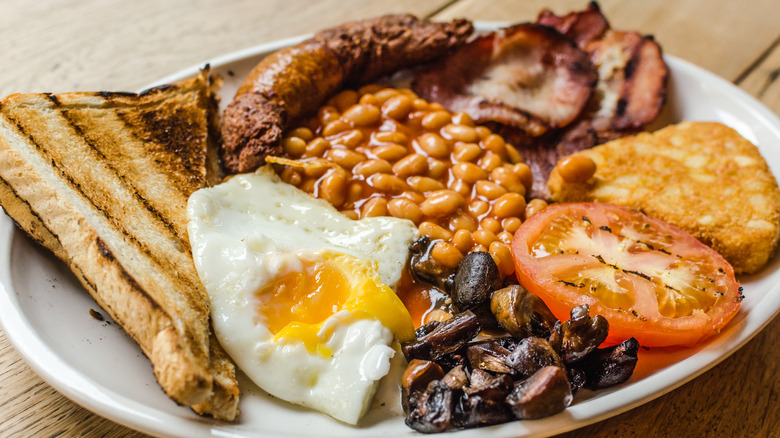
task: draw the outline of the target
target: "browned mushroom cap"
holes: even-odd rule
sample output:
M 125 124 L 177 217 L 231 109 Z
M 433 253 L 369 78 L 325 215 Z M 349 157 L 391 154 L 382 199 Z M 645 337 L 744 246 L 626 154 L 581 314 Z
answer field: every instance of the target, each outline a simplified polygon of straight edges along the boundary
M 598 349 L 586 357 L 581 366 L 586 376 L 585 381 L 585 386 L 590 389 L 596 390 L 610 387 L 624 382 L 630 378 L 638 360 L 639 342 L 634 338 L 630 338 L 620 344 L 603 349 Z
M 512 285 L 495 291 L 491 297 L 491 310 L 500 326 L 516 338 L 524 338 L 533 334 L 548 336 L 557 320 L 544 302 L 537 296 L 529 292 L 520 285 Z
M 411 391 L 424 390 L 432 380 L 438 380 L 444 377 L 444 372 L 440 366 L 434 362 L 425 360 L 414 359 L 409 362 L 407 367 L 402 376 L 402 387 Z
M 472 373 L 471 385 L 465 391 L 456 404 L 452 421 L 453 425 L 459 428 L 466 428 L 503 423 L 513 419 L 513 413 L 505 402 L 506 397 L 513 388 L 513 381 L 508 375 L 495 376 L 476 368 Z
M 501 287 L 502 282 L 498 268 L 493 258 L 488 252 L 480 251 L 474 251 L 463 257 L 456 271 L 451 295 L 454 303 L 462 310 L 475 310 L 483 305 L 487 305 L 493 292 Z
M 409 248 L 410 258 L 410 271 L 414 278 L 427 282 L 447 293 L 451 292 L 450 291 L 455 273 L 455 268 L 446 266 L 430 255 L 433 248 L 437 242 L 426 236 L 422 236 L 411 244 Z
M 441 367 L 434 362 L 425 360 L 413 359 L 409 363 L 402 376 L 402 404 L 404 412 L 408 413 L 417 406 L 421 395 L 432 381 L 442 379 L 445 374 Z
M 563 368 L 556 366 L 547 366 L 539 370 L 526 380 L 516 383 L 514 388 L 505 400 L 510 406 L 517 419 L 530 419 L 546 417 L 562 411 L 571 404 L 572 398 L 571 388 Z
M 445 431 L 450 425 L 453 413 L 454 403 L 457 398 L 456 391 L 448 387 L 445 383 L 440 380 L 435 380 L 430 382 L 426 390 L 422 392 L 415 406 L 406 417 L 405 422 L 408 426 L 419 432 L 426 433 L 437 433 Z
M 547 340 L 535 337 L 529 337 L 522 340 L 515 349 L 510 354 L 506 356 L 505 363 L 515 371 L 522 377 L 529 377 L 543 367 L 552 365 L 562 367 L 563 363 L 559 356 Z
M 520 128 L 534 136 L 541 135 L 549 129 L 565 126 L 581 113 L 593 91 L 598 76 L 587 55 L 570 40 L 552 28 L 531 23 L 517 25 L 481 36 L 417 76 L 412 87 L 421 97 L 440 103 L 451 111 L 465 111 L 477 122 L 495 121 Z

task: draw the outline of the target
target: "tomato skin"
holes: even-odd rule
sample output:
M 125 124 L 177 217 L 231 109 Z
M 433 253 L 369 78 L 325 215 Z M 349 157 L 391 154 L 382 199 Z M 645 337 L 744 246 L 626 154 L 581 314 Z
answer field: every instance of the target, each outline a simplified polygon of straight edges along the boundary
M 527 289 L 541 298 L 557 318 L 568 321 L 572 307 L 588 303 L 591 315 L 600 314 L 608 320 L 610 328 L 606 344 L 617 343 L 634 336 L 643 347 L 692 346 L 718 333 L 738 312 L 742 296 L 731 265 L 719 254 L 682 230 L 629 208 L 597 203 L 553 204 L 529 219 L 515 232 L 512 248 L 518 281 Z M 602 277 L 583 275 L 589 269 L 601 273 L 614 271 L 620 293 L 605 292 L 597 293 L 582 285 L 595 283 Z M 619 242 L 627 236 L 657 237 L 661 244 L 654 241 L 651 246 L 633 245 L 643 250 L 616 250 L 627 247 L 609 243 Z M 662 302 L 674 306 L 692 302 L 695 309 L 681 316 L 668 316 L 670 309 L 662 310 Z M 674 288 L 665 285 L 668 280 L 679 289 L 679 278 L 695 283 L 696 288 L 685 289 L 681 294 L 665 293 Z M 563 235 L 560 245 L 564 253 L 554 252 L 556 232 Z M 645 263 L 656 268 L 661 261 L 673 267 L 666 271 L 661 269 L 646 269 Z M 692 297 L 686 302 L 679 298 L 665 301 L 666 295 Z M 582 238 L 579 227 L 592 233 L 590 240 Z M 614 304 L 619 299 L 631 305 L 621 306 Z M 581 280 L 567 280 L 569 274 Z M 582 245 L 566 246 L 572 242 Z M 563 224 L 573 223 L 568 229 Z M 707 303 L 702 306 L 697 299 Z

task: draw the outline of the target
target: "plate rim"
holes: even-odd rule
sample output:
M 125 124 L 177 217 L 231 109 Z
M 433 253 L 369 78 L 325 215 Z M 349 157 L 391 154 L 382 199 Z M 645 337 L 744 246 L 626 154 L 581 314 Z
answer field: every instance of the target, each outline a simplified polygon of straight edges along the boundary
M 133 399 L 128 398 L 92 381 L 89 377 L 68 366 L 51 350 L 26 319 L 20 307 L 12 283 L 11 255 L 15 236 L 22 233 L 8 216 L 0 218 L 0 323 L 9 341 L 36 373 L 56 390 L 82 407 L 127 427 L 149 434 L 174 437 L 202 435 L 247 436 L 242 432 L 225 428 L 231 424 L 205 418 L 190 419 L 146 407 Z M 651 387 L 629 398 L 629 404 L 615 395 L 620 389 L 595 397 L 608 407 L 598 409 L 599 414 L 577 417 L 582 409 L 576 409 L 593 398 L 569 407 L 564 413 L 570 420 L 550 428 L 532 426 L 526 437 L 560 433 L 580 428 L 620 414 L 660 397 L 685 384 L 713 368 L 749 342 L 769 324 L 780 312 L 780 283 L 769 290 L 749 313 L 736 323 L 732 323 L 716 338 L 706 345 L 706 351 L 700 351 L 636 383 L 650 379 Z M 681 70 L 715 83 L 730 99 L 741 100 L 747 104 L 744 109 L 749 110 L 780 138 L 780 117 L 756 98 L 730 82 L 692 63 L 668 54 L 663 55 L 671 71 Z M 309 38 L 308 34 L 271 41 L 222 55 L 161 78 L 143 89 L 193 76 L 205 65 L 217 68 L 272 52 Z M 487 433 L 497 436 L 508 436 L 518 432 L 510 430 L 505 424 L 494 427 L 457 431 L 459 437 L 482 436 Z M 718 355 L 714 359 L 679 378 L 679 371 L 690 360 L 707 352 Z M 477 30 L 492 30 L 507 23 L 474 21 Z M 561 417 L 555 416 L 523 423 L 541 425 Z M 738 335 L 739 341 L 731 344 L 736 331 L 750 329 L 749 335 Z M 254 435 L 261 436 L 274 433 L 261 431 Z M 716 352 L 727 345 L 725 352 Z

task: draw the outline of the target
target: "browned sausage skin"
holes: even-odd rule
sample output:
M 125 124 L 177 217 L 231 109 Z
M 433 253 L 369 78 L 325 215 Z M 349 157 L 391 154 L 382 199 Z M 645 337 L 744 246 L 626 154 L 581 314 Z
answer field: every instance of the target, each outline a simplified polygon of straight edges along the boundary
M 439 23 L 419 19 L 409 14 L 391 15 L 349 23 L 317 33 L 312 38 L 292 47 L 280 50 L 263 59 L 250 73 L 225 111 L 222 130 L 223 143 L 222 154 L 223 165 L 228 173 L 248 172 L 263 164 L 266 155 L 279 153 L 283 131 L 289 123 L 317 109 L 329 96 L 345 86 L 352 86 L 371 81 L 393 72 L 438 58 L 464 43 L 473 31 L 473 25 L 466 20 Z

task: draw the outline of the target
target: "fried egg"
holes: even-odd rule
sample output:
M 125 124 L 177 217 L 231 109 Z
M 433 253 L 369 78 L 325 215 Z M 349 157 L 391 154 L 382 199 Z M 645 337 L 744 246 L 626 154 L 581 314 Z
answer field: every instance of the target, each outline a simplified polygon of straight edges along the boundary
M 279 179 L 270 167 L 264 167 L 252 174 L 237 175 L 222 184 L 195 192 L 188 202 L 188 232 L 198 273 L 210 297 L 212 321 L 215 333 L 221 344 L 243 372 L 261 388 L 278 398 L 323 412 L 345 423 L 356 424 L 370 404 L 379 381 L 389 371 L 393 339 L 408 340 L 414 338 L 414 328 L 408 312 L 391 288 L 399 281 L 408 253 L 408 246 L 417 236 L 417 229 L 411 221 L 384 217 L 353 220 L 341 214 L 327 202 L 316 199 Z

